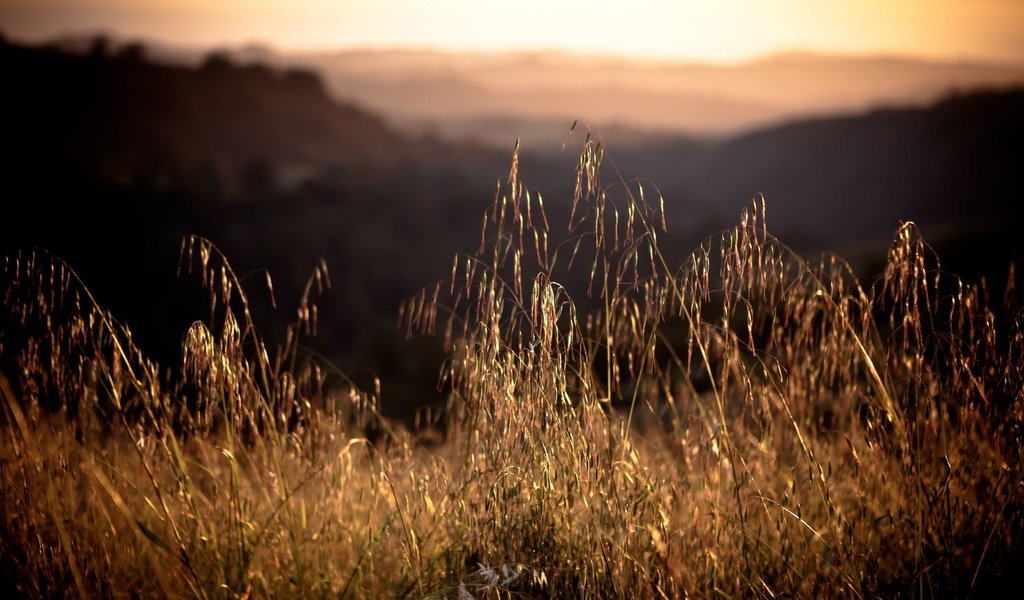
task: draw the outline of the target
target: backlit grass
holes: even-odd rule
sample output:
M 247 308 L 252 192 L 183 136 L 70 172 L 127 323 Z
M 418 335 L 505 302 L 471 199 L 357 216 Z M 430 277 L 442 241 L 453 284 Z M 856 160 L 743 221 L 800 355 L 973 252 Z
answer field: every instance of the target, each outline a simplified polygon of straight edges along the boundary
M 183 333 L 180 368 L 165 371 L 137 351 L 128 329 L 96 303 L 68 266 L 42 253 L 8 257 L 3 264 L 0 340 L 3 436 L 0 440 L 0 591 L 27 597 L 404 597 L 425 598 L 982 597 L 1021 584 L 1024 502 L 1021 439 L 1024 416 L 1024 338 L 1012 270 L 1005 298 L 990 299 L 983 284 L 962 282 L 945 272 L 912 223 L 898 225 L 883 275 L 862 283 L 839 257 L 803 260 L 770 234 L 763 201 L 755 201 L 732 229 L 711 237 L 678 265 L 665 258 L 665 202 L 646 185 L 601 179 L 603 149 L 588 141 L 580 156 L 575 197 L 566 211 L 551 210 L 520 181 L 516 157 L 485 217 L 478 252 L 456 257 L 449 277 L 409 300 L 402 311 L 403 327 L 443 336 L 451 354 L 439 373 L 450 398 L 446 413 L 413 433 L 378 416 L 379 390 L 362 390 L 302 349 L 301 338 L 316 332 L 316 298 L 330 284 L 326 265 L 316 269 L 285 340 L 265 341 L 251 318 L 246 290 L 212 242 L 195 237 L 184 241 L 181 270 L 210 288 L 211 314 Z

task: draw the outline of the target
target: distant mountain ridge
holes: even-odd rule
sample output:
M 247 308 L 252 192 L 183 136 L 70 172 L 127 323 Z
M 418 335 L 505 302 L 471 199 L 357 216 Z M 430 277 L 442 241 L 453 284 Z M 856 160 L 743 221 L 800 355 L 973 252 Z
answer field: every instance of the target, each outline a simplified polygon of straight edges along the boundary
M 370 108 L 398 126 L 414 132 L 435 132 L 442 136 L 480 141 L 506 149 L 509 127 L 486 127 L 495 123 L 517 124 L 527 131 L 542 132 L 546 123 L 579 121 L 596 129 L 617 128 L 622 143 L 630 142 L 633 129 L 641 140 L 654 129 L 671 134 L 724 137 L 793 120 L 891 106 L 926 106 L 953 92 L 982 88 L 1024 85 L 1024 65 L 967 60 L 943 61 L 897 56 L 850 56 L 791 52 L 735 63 L 722 64 L 648 60 L 554 52 L 477 53 L 406 49 L 287 52 L 254 43 L 223 51 L 237 62 L 309 68 L 321 73 L 328 90 L 337 99 Z M 162 45 L 152 49 L 160 58 L 194 65 L 200 63 L 206 51 Z M 82 49 L 89 43 L 80 35 L 60 41 L 66 47 Z M 540 138 L 550 147 L 560 146 L 556 134 Z
M 377 166 L 394 164 L 414 150 L 403 137 L 373 113 L 329 98 L 317 73 L 297 68 L 276 69 L 260 65 L 236 65 L 227 56 L 212 54 L 197 68 L 150 62 L 141 45 L 108 50 L 100 43 L 89 53 L 81 55 L 9 45 L 0 48 L 0 68 L 9 83 L 0 102 L 6 116 L 7 148 L 18 147 L 8 160 L 30 165 L 62 163 L 83 168 L 104 179 L 122 179 L 146 173 L 155 179 L 188 178 L 191 170 L 212 168 L 232 175 L 260 162 L 310 168 L 339 164 Z
M 326 260 L 336 289 L 323 304 L 319 350 L 345 365 L 370 366 L 393 386 L 421 376 L 433 385 L 437 371 L 415 371 L 429 363 L 401 350 L 394 320 L 399 302 L 449 271 L 453 254 L 478 248 L 481 213 L 494 201 L 495 181 L 508 173 L 515 136 L 523 138 L 519 162 L 521 183 L 542 196 L 552 224 L 566 223 L 580 144 L 588 133 L 585 122 L 569 135 L 569 122 L 554 118 L 527 132 L 514 117 L 504 121 L 501 148 L 409 135 L 370 107 L 337 101 L 316 73 L 283 64 L 259 65 L 217 52 L 187 65 L 150 62 L 157 50 L 130 45 L 84 46 L 74 53 L 0 43 L 0 67 L 6 78 L 0 98 L 0 179 L 8 218 L 0 220 L 0 254 L 38 247 L 50 249 L 73 265 L 101 299 L 132 325 L 139 342 L 169 363 L 180 362 L 179 334 L 209 309 L 175 278 L 181 235 L 197 233 L 216 241 L 241 273 L 272 272 L 278 303 L 299 297 L 313 264 Z M 952 271 L 1004 280 L 1010 259 L 1023 257 L 1024 87 L 955 93 L 927 106 L 859 110 L 846 115 L 804 119 L 722 138 L 694 138 L 654 129 L 639 137 L 595 125 L 591 132 L 607 148 L 603 181 L 613 184 L 618 173 L 653 196 L 656 187 L 664 196 L 670 232 L 658 241 L 679 261 L 703 239 L 735 223 L 740 211 L 756 194 L 766 195 L 768 228 L 800 252 L 839 251 L 871 274 L 899 220 L 916 220 Z M 609 199 L 623 192 L 622 185 L 609 185 Z M 545 142 L 538 138 L 547 130 L 558 132 Z
M 914 220 L 933 233 L 951 232 L 959 228 L 989 229 L 996 237 L 1017 236 L 1013 229 L 1024 224 L 1022 193 L 1024 185 L 1024 88 L 983 90 L 949 96 L 929 107 L 879 109 L 853 115 L 807 119 L 760 130 L 703 147 L 686 141 L 665 141 L 616 153 L 618 167 L 629 172 L 656 171 L 650 178 L 676 193 L 676 199 L 694 213 L 719 213 L 727 223 L 749 197 L 764 193 L 768 201 L 770 224 L 776 231 L 822 249 L 835 249 L 866 238 L 883 244 L 898 220 Z
M 300 182 L 377 174 L 447 172 L 447 180 L 489 182 L 500 173 L 516 136 L 537 170 L 536 183 L 546 187 L 567 155 L 547 153 L 554 143 L 574 147 L 566 125 L 551 117 L 527 131 L 516 117 L 474 121 L 472 115 L 453 117 L 470 137 L 474 123 L 504 129 L 503 150 L 487 151 L 472 145 L 411 137 L 369 109 L 331 99 L 318 72 L 281 64 L 244 63 L 227 53 L 210 53 L 194 67 L 148 62 L 142 47 L 130 45 L 108 47 L 98 38 L 74 53 L 5 45 L 0 60 L 11 84 L 3 99 L 10 162 L 24 166 L 15 172 L 30 172 L 41 165 L 61 164 L 63 172 L 88 167 L 101 179 L 118 181 L 137 172 L 152 178 L 202 179 L 212 170 L 251 188 L 293 172 Z M 769 198 L 779 226 L 827 246 L 836 241 L 883 235 L 899 218 L 931 223 L 1002 220 L 1011 199 L 997 197 L 1023 185 L 1017 166 L 1024 153 L 1024 90 L 992 88 L 982 92 L 960 92 L 929 106 L 865 109 L 846 116 L 819 116 L 720 139 L 696 139 L 653 128 L 644 136 L 610 127 L 593 127 L 627 177 L 644 177 L 658 184 L 672 200 L 709 219 L 729 220 L 751 196 L 764 192 Z M 632 62 L 565 55 L 523 54 L 483 56 L 459 55 L 449 70 L 469 73 L 486 63 L 510 79 L 501 86 L 525 85 L 527 71 L 588 67 L 593 73 Z M 415 89 L 420 79 L 432 81 L 446 55 L 396 52 L 347 53 L 344 58 L 376 78 Z M 787 55 L 736 67 L 786 73 L 805 63 L 821 66 L 820 56 Z M 902 73 L 919 67 L 918 62 L 887 58 L 887 69 Z M 868 70 L 879 68 L 879 59 L 842 59 Z M 398 65 L 411 65 L 415 73 L 403 84 Z M 800 230 L 809 216 L 832 223 Z M 252 47 L 246 52 L 266 57 L 269 51 Z M 674 64 L 666 69 L 708 69 Z M 378 71 L 373 65 L 395 63 Z
M 677 134 L 725 136 L 801 118 L 858 111 L 885 106 L 926 105 L 953 91 L 984 87 L 1024 84 L 1024 66 L 969 62 L 946 63 L 899 57 L 869 57 L 787 54 L 730 65 L 644 61 L 554 53 L 526 53 L 483 55 L 397 51 L 298 54 L 290 59 L 320 70 L 332 91 L 373 107 L 400 123 L 430 124 L 445 133 L 448 124 L 469 118 L 515 117 L 523 121 L 561 119 L 568 123 L 576 120 L 600 128 L 615 124 L 642 129 L 659 129 Z M 477 135 L 486 140 L 486 130 Z

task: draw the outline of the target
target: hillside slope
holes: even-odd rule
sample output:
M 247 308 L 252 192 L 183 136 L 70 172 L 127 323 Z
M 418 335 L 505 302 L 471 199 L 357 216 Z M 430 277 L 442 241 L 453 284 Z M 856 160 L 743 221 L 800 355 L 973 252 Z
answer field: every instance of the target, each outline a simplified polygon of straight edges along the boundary
M 110 57 L 98 53 L 82 56 L 7 45 L 0 47 L 0 66 L 8 83 L 0 103 L 5 122 L 7 160 L 28 167 L 51 164 L 76 166 L 107 180 L 145 175 L 155 179 L 183 179 L 200 166 L 222 170 L 228 179 L 250 165 L 262 161 L 310 167 L 334 164 L 389 166 L 402 160 L 412 149 L 378 117 L 359 108 L 329 99 L 316 73 L 298 70 L 279 71 L 259 66 L 235 66 L 222 56 L 212 55 L 197 69 L 146 62 L 140 47 L 129 47 Z
M 129 321 L 142 348 L 171 365 L 180 361 L 179 335 L 195 320 L 207 318 L 206 297 L 195 282 L 175 280 L 181 236 L 194 232 L 214 240 L 258 289 L 260 268 L 272 273 L 279 311 L 260 310 L 265 322 L 287 320 L 314 264 L 325 258 L 336 288 L 321 305 L 321 334 L 313 346 L 349 370 L 367 367 L 397 387 L 419 378 L 432 387 L 437 363 L 403 345 L 393 323 L 400 301 L 450 271 L 452 254 L 478 248 L 481 212 L 493 201 L 495 180 L 508 173 L 514 139 L 502 150 L 401 134 L 367 110 L 333 101 L 315 74 L 236 65 L 217 55 L 192 68 L 149 63 L 136 49 L 80 55 L 0 45 L 6 92 L 0 98 L 2 195 L 7 217 L 0 219 L 0 255 L 41 246 L 69 261 L 105 304 Z M 899 220 L 916 220 L 952 270 L 1004 279 L 1009 259 L 1024 256 L 1020 190 L 1024 188 L 1024 89 L 957 94 L 931 107 L 892 109 L 795 122 L 716 142 L 661 134 L 629 144 L 610 143 L 603 180 L 644 178 L 648 195 L 656 184 L 665 198 L 670 227 L 662 247 L 678 260 L 714 231 L 735 223 L 741 208 L 760 192 L 768 199 L 768 227 L 799 251 L 835 250 L 854 259 L 867 274 L 880 261 Z M 567 136 L 568 122 L 558 133 L 567 143 L 564 152 L 539 152 L 531 137 L 525 137 L 519 163 L 522 182 L 542 195 L 553 222 L 566 222 L 584 126 Z
M 729 223 L 747 201 L 759 193 L 767 197 L 770 225 L 800 247 L 820 249 L 846 249 L 865 241 L 884 245 L 899 220 L 915 220 L 926 233 L 941 237 L 972 231 L 1007 240 L 1022 225 L 1021 194 L 1024 184 L 1024 88 L 955 95 L 927 108 L 885 109 L 859 115 L 800 121 L 748 134 L 715 145 L 678 140 L 625 149 L 612 153 L 621 171 L 647 176 L 665 191 L 674 207 L 677 226 L 683 231 L 693 228 L 693 215 L 701 215 L 698 223 L 713 219 Z

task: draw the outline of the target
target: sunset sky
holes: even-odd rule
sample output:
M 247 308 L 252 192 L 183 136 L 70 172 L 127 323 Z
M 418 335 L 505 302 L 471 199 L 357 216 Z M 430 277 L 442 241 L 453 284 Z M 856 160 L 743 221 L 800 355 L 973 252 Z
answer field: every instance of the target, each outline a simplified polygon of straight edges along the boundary
M 551 49 L 652 58 L 729 61 L 782 51 L 807 50 L 847 53 L 893 53 L 942 58 L 981 58 L 1024 61 L 1024 0 L 866 0 L 850 1 L 794 0 L 637 0 L 616 2 L 556 0 L 5 0 L 0 8 L 0 29 L 11 38 L 36 42 L 65 32 L 81 33 L 98 29 L 173 43 L 204 46 L 260 42 L 284 49 L 330 49 L 360 47 L 419 47 L 485 51 Z

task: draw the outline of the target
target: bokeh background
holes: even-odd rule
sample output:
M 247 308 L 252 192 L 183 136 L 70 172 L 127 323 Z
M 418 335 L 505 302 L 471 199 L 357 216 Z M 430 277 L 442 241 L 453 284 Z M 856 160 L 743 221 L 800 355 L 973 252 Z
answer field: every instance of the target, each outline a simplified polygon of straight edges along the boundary
M 736 222 L 741 208 L 760 193 L 767 198 L 769 229 L 808 258 L 831 251 L 844 255 L 867 281 L 876 274 L 899 220 L 915 220 L 950 272 L 985 278 L 994 295 L 1004 286 L 1010 262 L 1021 257 L 1024 156 L 1024 4 L 1013 0 L 694 2 L 589 3 L 561 1 L 376 1 L 8 0 L 0 9 L 0 119 L 2 123 L 0 255 L 45 249 L 68 261 L 104 305 L 129 324 L 139 345 L 172 371 L 180 362 L 180 338 L 193 320 L 210 318 L 206 293 L 195 279 L 178 273 L 181 237 L 194 232 L 215 241 L 250 285 L 259 320 L 272 340 L 293 316 L 300 292 L 320 259 L 326 260 L 333 286 L 320 299 L 320 334 L 307 344 L 365 385 L 380 377 L 384 412 L 408 419 L 414 408 L 439 401 L 436 380 L 443 354 L 437 339 L 407 336 L 396 325 L 400 302 L 449 272 L 453 254 L 476 250 L 481 219 L 520 139 L 520 173 L 529 190 L 542 194 L 555 222 L 569 209 L 578 150 L 589 133 L 607 148 L 606 183 L 623 180 L 663 195 L 670 220 L 666 248 L 680 260 L 703 239 Z M 270 303 L 264 273 L 272 275 L 276 308 Z

